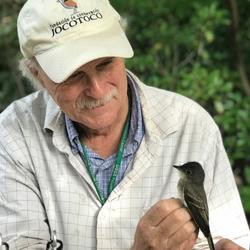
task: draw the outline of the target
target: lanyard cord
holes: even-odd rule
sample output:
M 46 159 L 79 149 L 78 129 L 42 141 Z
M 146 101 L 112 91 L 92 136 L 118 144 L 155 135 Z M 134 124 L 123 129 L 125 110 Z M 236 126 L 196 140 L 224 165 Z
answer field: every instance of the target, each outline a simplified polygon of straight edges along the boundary
M 131 108 L 130 97 L 129 100 L 129 109 L 125 124 L 124 125 L 118 150 L 115 162 L 115 164 L 112 171 L 111 177 L 109 181 L 108 190 L 108 195 L 112 192 L 115 187 L 116 179 L 121 166 L 122 158 L 126 141 L 127 140 L 129 125 L 130 120 Z M 83 154 L 82 155 L 83 160 L 87 168 L 89 174 L 94 185 L 100 200 L 101 204 L 103 205 L 107 199 L 104 195 L 102 191 L 100 190 L 96 177 L 94 176 L 91 162 L 87 153 L 86 146 L 82 143 Z

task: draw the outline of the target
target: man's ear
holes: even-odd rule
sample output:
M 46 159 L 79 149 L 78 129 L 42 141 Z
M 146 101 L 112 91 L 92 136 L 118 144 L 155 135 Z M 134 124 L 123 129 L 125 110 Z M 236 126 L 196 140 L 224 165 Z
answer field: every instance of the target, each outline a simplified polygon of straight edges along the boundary
M 44 87 L 44 85 L 42 75 L 42 69 L 39 65 L 33 66 L 35 65 L 27 65 L 31 73 L 36 80 Z
M 28 67 L 30 71 L 35 78 L 38 78 L 39 72 L 38 68 L 30 65 L 28 65 Z

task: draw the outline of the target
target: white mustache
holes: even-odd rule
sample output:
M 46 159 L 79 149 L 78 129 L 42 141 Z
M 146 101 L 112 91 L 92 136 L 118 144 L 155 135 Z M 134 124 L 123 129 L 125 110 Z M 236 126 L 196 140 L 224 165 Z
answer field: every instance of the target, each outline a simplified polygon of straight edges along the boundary
M 112 88 L 110 92 L 100 99 L 94 99 L 89 97 L 87 98 L 82 98 L 78 100 L 77 101 L 76 105 L 78 109 L 92 109 L 98 107 L 103 106 L 109 102 L 112 98 L 117 96 L 118 95 L 118 91 L 117 88 Z

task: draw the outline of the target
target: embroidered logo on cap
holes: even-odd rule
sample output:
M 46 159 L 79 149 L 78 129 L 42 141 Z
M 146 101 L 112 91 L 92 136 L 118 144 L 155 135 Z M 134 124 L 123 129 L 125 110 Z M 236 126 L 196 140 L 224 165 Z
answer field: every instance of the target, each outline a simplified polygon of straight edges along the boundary
M 77 11 L 77 9 L 78 7 L 76 2 L 72 0 L 58 0 L 62 5 L 63 7 L 69 9 L 73 9 L 75 14 Z
M 65 14 L 65 16 L 61 19 L 57 20 L 49 25 L 50 28 L 52 33 L 52 37 L 56 37 L 60 34 L 69 31 L 77 26 L 82 25 L 88 23 L 97 22 L 101 20 L 99 19 L 103 19 L 103 15 L 102 11 L 96 8 L 91 10 L 87 10 L 85 11 L 81 10 L 81 5 L 80 8 L 79 8 L 77 3 L 73 0 L 57 0 L 64 8 L 74 10 L 74 12 Z

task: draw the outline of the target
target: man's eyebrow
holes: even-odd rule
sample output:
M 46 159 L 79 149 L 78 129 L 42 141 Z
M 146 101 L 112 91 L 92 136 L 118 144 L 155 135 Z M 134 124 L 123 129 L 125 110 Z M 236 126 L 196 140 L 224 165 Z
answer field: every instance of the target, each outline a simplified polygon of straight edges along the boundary
M 111 57 L 103 59 L 103 61 L 101 61 L 101 62 L 96 65 L 98 66 L 102 66 L 102 65 L 107 63 L 113 60 L 115 57 Z
M 95 66 L 99 67 L 102 66 L 111 61 L 116 57 L 107 57 L 109 58 L 105 58 Z M 82 71 L 80 68 L 78 69 L 70 75 L 67 79 L 67 80 L 75 76 L 79 73 L 81 72 L 84 73 L 86 72 Z

